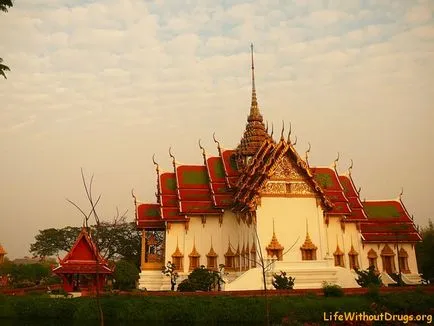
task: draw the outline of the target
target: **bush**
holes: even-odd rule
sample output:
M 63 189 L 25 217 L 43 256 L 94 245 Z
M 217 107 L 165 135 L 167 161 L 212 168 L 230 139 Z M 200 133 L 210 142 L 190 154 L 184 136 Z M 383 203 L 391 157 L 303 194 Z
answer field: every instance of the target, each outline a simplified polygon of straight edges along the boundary
M 383 284 L 382 283 L 379 272 L 377 273 L 374 266 L 370 266 L 367 270 L 355 270 L 358 276 L 356 280 L 358 284 L 362 287 L 367 288 L 372 285 L 379 287 Z
M 403 282 L 401 275 L 402 274 L 397 273 L 393 273 L 388 275 L 392 276 L 391 277 L 396 283 L 397 284 L 392 284 L 389 286 L 403 286 L 407 285 Z
M 128 290 L 136 288 L 136 282 L 139 278 L 139 270 L 134 263 L 125 260 L 121 260 L 116 262 L 116 266 L 113 275 L 115 282 L 116 287 L 121 290 Z
M 222 281 L 219 273 L 215 271 L 209 270 L 202 265 L 200 268 L 197 268 L 190 273 L 187 280 L 185 280 L 178 285 L 178 290 L 183 292 L 188 291 L 210 291 L 217 287 L 220 281 Z
M 190 281 L 189 279 L 185 279 L 179 284 L 177 290 L 181 292 L 194 292 L 196 290 L 194 286 Z
M 295 278 L 291 277 L 287 277 L 285 272 L 281 271 L 280 274 L 281 275 L 275 274 L 273 274 L 273 277 L 272 284 L 277 290 L 284 289 L 293 289 L 295 280 Z
M 338 285 L 334 284 L 329 284 L 326 282 L 324 282 L 323 285 L 323 292 L 325 297 L 342 297 L 344 294 L 343 288 Z

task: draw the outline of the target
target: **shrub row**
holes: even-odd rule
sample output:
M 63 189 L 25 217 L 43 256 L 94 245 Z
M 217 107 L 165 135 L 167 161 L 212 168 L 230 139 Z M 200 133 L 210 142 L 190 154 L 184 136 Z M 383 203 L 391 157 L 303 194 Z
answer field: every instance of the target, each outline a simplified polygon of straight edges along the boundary
M 100 298 L 106 321 L 145 321 L 157 323 L 209 323 L 213 324 L 240 323 L 247 323 L 256 324 L 265 322 L 265 297 L 229 297 L 223 296 L 209 297 L 199 296 L 155 297 L 150 295 L 140 297 L 111 295 Z M 385 312 L 406 314 L 413 313 L 432 313 L 431 309 L 434 305 L 434 295 L 418 292 L 381 295 L 374 299 L 370 296 L 332 297 L 326 297 L 311 295 L 287 297 L 268 297 L 272 323 L 279 323 L 284 319 L 289 319 L 292 323 L 319 322 L 323 321 L 323 313 L 338 311 L 345 312 L 363 312 L 372 313 Z M 83 321 L 97 320 L 98 312 L 95 298 L 87 297 L 70 299 L 29 296 L 21 297 L 10 297 L 0 296 L 0 318 L 53 320 L 64 321 L 68 320 Z

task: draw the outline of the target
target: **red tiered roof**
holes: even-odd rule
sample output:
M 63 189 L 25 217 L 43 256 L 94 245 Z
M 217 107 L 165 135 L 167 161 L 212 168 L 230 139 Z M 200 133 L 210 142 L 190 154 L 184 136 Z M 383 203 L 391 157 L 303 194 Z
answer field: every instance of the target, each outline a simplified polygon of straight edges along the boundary
M 57 274 L 97 274 L 95 273 L 104 274 L 111 274 L 113 271 L 108 265 L 105 259 L 101 256 L 92 240 L 91 239 L 85 227 L 83 227 L 74 245 L 65 257 L 59 262 L 59 266 L 54 268 L 53 272 Z
M 311 169 L 314 175 L 314 178 L 323 190 L 326 196 L 330 199 L 333 204 L 333 208 L 327 212 L 328 214 L 349 216 L 351 214 L 351 210 L 349 206 L 349 202 L 348 198 L 344 195 L 344 189 L 341 184 L 338 176 L 335 170 L 331 168 L 325 167 L 317 167 Z
M 404 206 L 400 200 L 390 200 L 386 201 L 367 201 L 363 202 L 363 208 L 368 217 L 368 221 L 361 223 L 362 240 L 366 242 L 416 242 L 421 241 L 421 237 L 417 231 L 413 222 Z
M 349 201 L 349 206 L 351 210 L 351 215 L 347 216 L 347 220 L 352 221 L 367 221 L 367 216 L 364 210 L 357 191 L 351 176 L 341 175 L 339 179 L 344 189 L 344 192 Z

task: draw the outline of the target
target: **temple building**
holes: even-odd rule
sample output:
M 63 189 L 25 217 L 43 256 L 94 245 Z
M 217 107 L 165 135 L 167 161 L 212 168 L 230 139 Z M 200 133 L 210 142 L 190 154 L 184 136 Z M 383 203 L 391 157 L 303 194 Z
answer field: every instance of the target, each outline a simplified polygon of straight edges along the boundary
M 102 291 L 107 277 L 113 273 L 113 269 L 108 266 L 108 262 L 101 256 L 86 227 L 83 227 L 74 244 L 70 250 L 64 258 L 59 260 L 59 265 L 51 270 L 62 279 L 64 290 L 68 292 L 97 291 Z
M 171 172 L 162 172 L 155 159 L 157 186 L 155 203 L 141 203 L 134 197 L 137 227 L 142 230 L 142 251 L 139 287 L 151 290 L 170 289 L 170 280 L 161 273 L 161 268 L 169 261 L 174 263 L 182 279 L 201 264 L 210 269 L 217 269 L 224 264 L 225 290 L 263 289 L 261 262 L 267 265 L 267 282 L 270 289 L 273 272 L 285 271 L 289 276 L 295 277 L 295 288 L 321 288 L 323 281 L 345 287 L 357 287 L 355 269 L 366 269 L 373 265 L 386 285 L 396 283 L 391 275 L 401 272 L 404 283 L 413 284 L 420 282 L 415 253 L 415 243 L 421 240 L 414 223 L 401 199 L 362 201 L 351 174 L 352 165 L 346 174 L 339 174 L 336 168 L 337 158 L 332 166 L 316 167 L 309 165 L 308 150 L 303 159 L 297 152 L 291 139 L 291 129 L 286 135 L 283 127 L 277 138 L 266 126 L 257 101 L 252 48 L 252 89 L 251 104 L 246 126 L 238 147 L 225 150 L 215 138 L 218 156 L 209 156 L 199 142 L 203 158 L 203 165 L 179 165 L 169 149 L 173 166 Z

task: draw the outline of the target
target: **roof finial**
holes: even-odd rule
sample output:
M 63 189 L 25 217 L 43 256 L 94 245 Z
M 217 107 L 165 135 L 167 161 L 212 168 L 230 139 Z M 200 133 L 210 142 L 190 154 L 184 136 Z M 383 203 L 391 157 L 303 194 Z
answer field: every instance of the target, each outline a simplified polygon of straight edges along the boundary
M 132 196 L 134 200 L 135 214 L 135 220 L 137 223 L 138 218 L 137 211 L 137 201 L 136 197 L 134 193 L 134 189 L 132 189 L 131 192 Z
M 218 145 L 217 146 L 220 153 L 221 147 L 219 141 L 217 140 L 215 136 L 215 131 L 213 134 L 213 138 L 214 142 Z
M 284 134 L 284 131 L 285 127 L 284 120 L 282 120 L 282 124 L 281 137 L 281 141 L 285 140 L 284 139 L 284 135 L 283 137 Z
M 399 200 L 401 201 L 402 200 L 403 192 L 403 187 L 401 187 L 401 191 L 399 195 Z
M 337 156 L 337 157 L 334 161 L 333 166 L 336 171 L 337 163 L 340 157 L 340 153 L 338 151 Z
M 351 175 L 351 171 L 353 167 L 353 161 L 351 158 L 350 162 L 351 160 L 351 163 L 348 169 L 348 173 L 350 177 Z
M 152 158 L 153 163 L 156 167 L 157 174 L 159 171 L 159 166 L 155 159 L 155 152 L 152 157 Z
M 174 155 L 172 154 L 171 147 L 169 147 L 169 155 L 172 159 L 173 166 L 175 167 L 176 164 Z
M 292 131 L 292 125 L 290 121 L 289 124 L 289 129 L 288 133 L 287 142 L 288 143 L 290 144 L 291 142 L 290 138 Z
M 298 138 L 296 134 L 295 136 L 295 140 L 293 144 L 291 145 L 295 146 L 297 144 Z
M 308 153 L 309 153 L 311 149 L 311 145 L 309 141 L 308 143 L 308 148 L 305 153 L 305 160 L 307 165 L 309 165 L 308 162 Z
M 272 121 L 271 128 L 271 132 L 270 136 L 272 139 L 274 130 L 274 125 Z
M 268 133 L 268 119 L 266 122 L 266 127 L 265 132 Z
M 199 139 L 198 144 L 199 144 L 199 148 L 202 150 L 202 154 L 205 161 L 206 163 L 206 155 L 204 147 L 201 145 L 201 139 Z
M 258 121 L 262 122 L 263 119 L 259 112 L 258 104 L 257 100 L 255 84 L 254 65 L 253 47 L 253 43 L 251 43 L 251 59 L 252 79 L 252 95 L 250 113 L 249 118 L 248 116 L 248 121 Z

